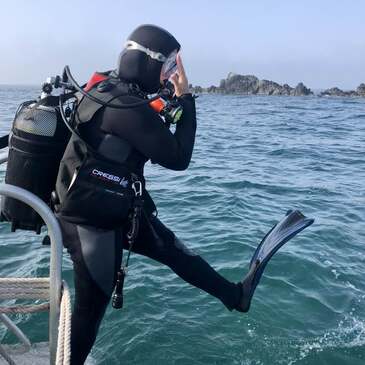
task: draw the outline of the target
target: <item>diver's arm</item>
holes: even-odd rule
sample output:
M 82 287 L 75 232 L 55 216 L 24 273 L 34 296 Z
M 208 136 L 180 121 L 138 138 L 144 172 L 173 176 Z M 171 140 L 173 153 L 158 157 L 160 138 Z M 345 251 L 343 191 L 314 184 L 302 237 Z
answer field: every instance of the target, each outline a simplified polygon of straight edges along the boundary
M 178 99 L 183 108 L 183 113 L 181 118 L 176 125 L 176 129 L 174 134 L 175 138 L 179 141 L 181 148 L 184 149 L 185 161 L 186 165 L 185 169 L 187 168 L 190 162 L 193 150 L 197 123 L 196 124 L 196 119 L 195 100 L 191 93 L 181 95 Z
M 179 143 L 180 141 L 181 148 L 185 148 L 185 165 L 183 165 L 181 169 L 187 168 L 191 159 L 195 137 L 196 125 L 196 119 L 195 100 L 189 91 L 188 81 L 181 57 L 179 52 L 176 57 L 177 70 L 170 78 L 170 80 L 174 86 L 175 94 L 183 108 L 183 112 L 181 120 L 177 123 L 174 135 Z
M 136 149 L 148 158 L 153 162 L 172 170 L 185 170 L 188 166 L 191 159 L 195 138 L 196 125 L 195 104 L 194 98 L 189 94 L 184 94 L 179 99 L 184 109 L 182 117 L 177 124 L 175 133 L 172 133 L 158 114 L 148 105 L 136 108 L 126 109 L 121 110 L 119 109 L 106 108 L 104 112 L 103 119 L 101 127 L 105 132 L 114 134 L 126 140 Z M 133 102 L 126 99 L 125 102 Z

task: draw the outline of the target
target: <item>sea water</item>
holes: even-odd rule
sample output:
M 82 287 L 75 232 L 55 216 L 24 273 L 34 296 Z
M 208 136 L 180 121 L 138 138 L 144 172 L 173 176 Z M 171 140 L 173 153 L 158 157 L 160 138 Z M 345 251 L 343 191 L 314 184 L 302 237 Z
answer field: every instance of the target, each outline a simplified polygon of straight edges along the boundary
M 157 165 L 147 165 L 145 172 L 149 189 L 158 206 L 160 219 L 189 247 L 206 259 L 221 274 L 233 281 L 239 281 L 247 270 L 250 258 L 261 239 L 274 223 L 282 217 L 288 209 L 300 209 L 306 216 L 315 218 L 315 223 L 283 247 L 270 262 L 257 290 L 249 314 L 230 312 L 216 299 L 182 281 L 168 268 L 141 256 L 132 255 L 125 291 L 125 305 L 123 310 L 108 308 L 92 353 L 97 364 L 177 364 L 181 365 L 216 364 L 304 364 L 359 365 L 365 363 L 365 99 L 304 97 L 286 97 L 201 95 L 196 101 L 198 125 L 194 154 L 188 170 L 180 172 L 169 171 Z M 0 276 L 27 276 L 47 274 L 49 248 L 40 245 L 38 235 L 22 231 L 11 233 L 8 223 L 0 224 Z M 8 132 L 18 103 L 38 96 L 38 88 L 0 86 L 0 135 Z M 47 316 L 43 314 L 15 316 L 16 321 L 34 342 L 47 340 Z M 72 288 L 72 264 L 65 252 L 63 273 Z M 10 334 L 1 328 L 0 339 L 6 343 L 16 342 Z M 3 181 L 5 172 L 3 166 L 0 173 Z

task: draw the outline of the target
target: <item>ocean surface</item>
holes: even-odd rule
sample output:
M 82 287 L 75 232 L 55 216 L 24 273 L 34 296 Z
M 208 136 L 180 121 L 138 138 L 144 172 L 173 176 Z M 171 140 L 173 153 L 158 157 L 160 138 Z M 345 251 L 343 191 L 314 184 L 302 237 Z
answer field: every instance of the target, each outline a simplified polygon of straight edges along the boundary
M 202 95 L 197 100 L 198 128 L 195 148 L 189 170 L 181 172 L 169 171 L 156 165 L 146 165 L 146 176 L 149 189 L 159 208 L 159 217 L 188 246 L 200 254 L 220 273 L 232 281 L 239 281 L 245 273 L 256 246 L 271 227 L 289 209 L 300 209 L 305 215 L 315 218 L 315 223 L 283 247 L 270 262 L 257 290 L 249 314 L 230 312 L 216 299 L 182 281 L 170 269 L 143 257 L 133 254 L 125 291 L 125 308 L 121 311 L 108 308 L 91 356 L 97 364 L 173 364 L 186 365 L 221 364 L 247 365 L 296 364 L 364 365 L 365 359 L 365 99 L 302 97 L 226 96 Z M 40 246 L 38 235 L 21 231 L 11 234 L 8 223 L 0 223 L 0 276 L 20 276 L 43 275 L 47 273 L 49 248 Z M 18 103 L 38 95 L 38 88 L 0 86 L 0 136 L 8 132 Z M 30 316 L 17 316 L 16 320 L 33 341 L 47 341 L 47 317 L 44 313 Z M 66 252 L 64 258 L 64 277 L 72 287 L 72 266 Z M 15 342 L 14 338 L 1 328 L 0 339 L 8 343 Z M 5 172 L 3 166 L 0 173 L 3 181 Z

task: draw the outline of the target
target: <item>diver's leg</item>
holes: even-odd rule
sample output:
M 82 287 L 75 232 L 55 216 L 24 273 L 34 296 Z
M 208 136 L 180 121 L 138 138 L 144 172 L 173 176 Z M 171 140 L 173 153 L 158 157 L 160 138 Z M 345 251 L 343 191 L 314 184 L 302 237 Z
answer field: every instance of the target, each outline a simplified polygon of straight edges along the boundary
M 288 211 L 285 217 L 276 224 L 263 239 L 252 257 L 249 271 L 242 281 L 236 284 L 228 281 L 220 275 L 206 262 L 199 256 L 187 248 L 178 238 L 155 217 L 147 218 L 143 216 L 141 227 L 136 243 L 134 251 L 141 254 L 152 258 L 167 265 L 184 280 L 218 298 L 231 310 L 235 309 L 241 312 L 247 312 L 250 307 L 252 297 L 267 264 L 279 248 L 304 229 L 311 225 L 314 220 L 306 217 L 299 211 Z
M 141 222 L 139 233 L 135 243 L 133 251 L 158 261 L 168 266 L 180 277 L 187 282 L 203 290 L 221 300 L 229 310 L 233 310 L 237 305 L 241 296 L 241 286 L 227 280 L 211 267 L 205 260 L 188 248 L 177 238 L 173 232 L 163 225 L 161 221 L 155 217 L 148 219 L 143 214 Z M 125 248 L 127 247 L 124 240 Z
M 63 236 L 64 244 L 71 256 L 74 268 L 75 298 L 74 306 L 72 315 L 71 334 L 71 365 L 79 365 L 84 363 L 95 341 L 99 327 L 112 293 L 116 276 L 116 272 L 120 266 L 122 255 L 122 247 L 120 235 L 113 231 L 108 231 L 98 230 L 91 227 L 81 226 L 72 224 L 60 219 Z

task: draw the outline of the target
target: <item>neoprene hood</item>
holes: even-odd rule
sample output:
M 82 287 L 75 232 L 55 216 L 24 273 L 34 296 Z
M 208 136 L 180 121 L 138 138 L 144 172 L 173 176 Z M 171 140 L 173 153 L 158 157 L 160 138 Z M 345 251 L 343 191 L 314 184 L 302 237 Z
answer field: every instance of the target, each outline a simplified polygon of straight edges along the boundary
M 120 54 L 117 67 L 118 76 L 122 79 L 128 82 L 135 83 L 144 91 L 150 93 L 156 93 L 160 87 L 160 75 L 163 62 L 154 59 L 145 53 L 135 49 L 124 49 Z M 162 54 L 167 58 L 174 50 L 180 50 L 180 45 L 176 39 L 167 31 L 155 25 L 141 25 L 131 33 L 127 41 L 133 41 L 146 48 L 154 52 L 158 52 Z

